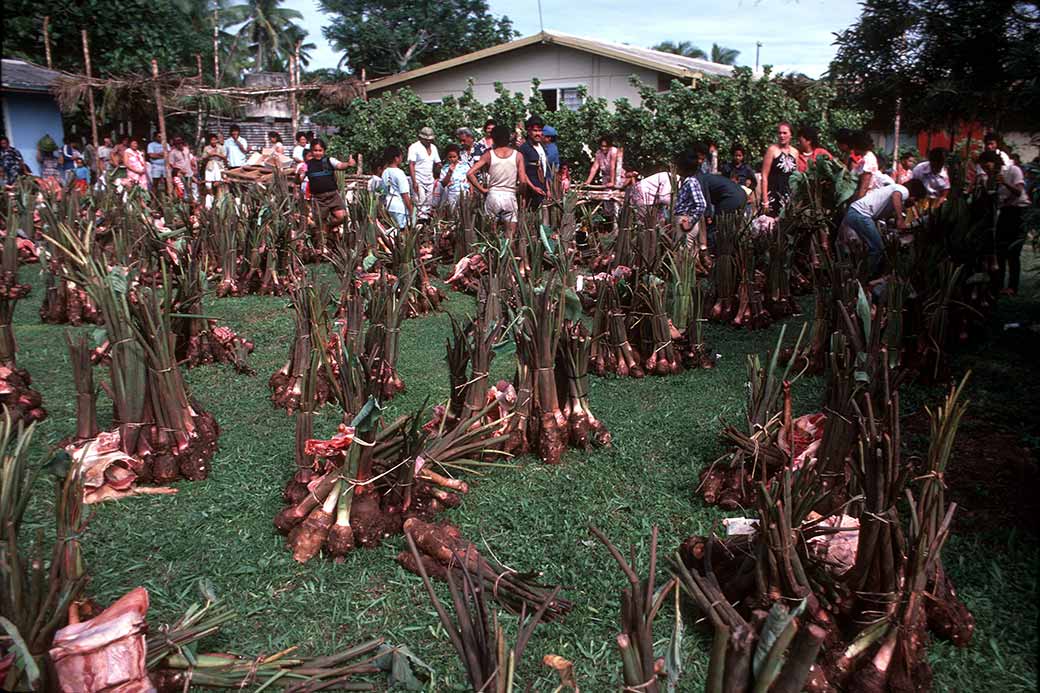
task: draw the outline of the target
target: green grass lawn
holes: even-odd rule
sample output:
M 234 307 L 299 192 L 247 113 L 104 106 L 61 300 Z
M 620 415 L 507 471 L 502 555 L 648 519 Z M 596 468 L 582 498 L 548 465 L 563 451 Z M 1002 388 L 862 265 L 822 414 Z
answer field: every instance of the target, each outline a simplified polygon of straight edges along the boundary
M 355 550 L 341 566 L 320 558 L 297 565 L 272 525 L 293 460 L 293 419 L 270 405 L 267 378 L 287 359 L 292 332 L 291 311 L 285 298 L 210 299 L 205 310 L 257 342 L 251 362 L 259 374 L 249 378 L 223 366 L 189 370 L 188 381 L 194 396 L 217 417 L 223 432 L 208 481 L 178 484 L 177 495 L 133 498 L 99 506 L 83 541 L 92 595 L 105 604 L 139 584 L 150 590 L 152 624 L 173 618 L 196 598 L 195 581 L 205 578 L 244 615 L 207 646 L 256 655 L 296 644 L 313 654 L 378 636 L 408 646 L 437 671 L 431 690 L 463 690 L 463 674 L 418 578 L 398 567 L 393 557 L 405 544 L 398 536 L 375 550 Z M 442 516 L 513 569 L 544 571 L 544 582 L 562 584 L 576 608 L 564 621 L 538 627 L 519 677 L 536 691 L 552 690 L 552 678 L 539 662 L 546 652 L 574 660 L 583 691 L 617 690 L 619 664 L 614 645 L 622 577 L 607 553 L 588 533 L 590 523 L 599 526 L 620 545 L 636 544 L 644 560 L 651 526 L 660 525 L 662 550 L 669 554 L 687 535 L 708 533 L 723 514 L 694 497 L 699 470 L 719 455 L 719 418 L 737 421 L 743 407 L 746 353 L 767 350 L 780 328 L 753 333 L 711 326 L 706 335 L 722 357 L 716 370 L 641 380 L 592 379 L 592 408 L 613 432 L 614 446 L 588 454 L 569 452 L 560 466 L 548 467 L 528 458 L 474 481 L 461 507 Z M 962 651 L 940 643 L 930 649 L 938 691 L 1024 691 L 1036 688 L 1038 546 L 1035 535 L 1009 526 L 981 533 L 962 526 L 945 551 L 947 569 L 979 623 L 972 646 Z M 34 285 L 33 293 L 19 304 L 15 320 L 19 365 L 29 369 L 51 415 L 38 429 L 38 441 L 53 443 L 74 431 L 73 386 L 61 327 L 40 324 L 37 312 L 43 293 L 37 266 L 21 271 Z M 408 390 L 389 405 L 390 416 L 448 395 L 443 343 L 450 331 L 447 314 L 408 320 L 403 328 L 400 370 Z M 1010 404 L 1001 376 L 1036 386 L 1036 351 L 1021 353 L 998 334 L 1003 321 L 1027 309 L 1038 320 L 1037 302 L 1019 298 L 1002 306 L 992 339 L 960 359 L 980 371 L 970 387 L 972 399 Z M 702 690 L 707 661 L 707 641 L 687 628 L 685 691 Z M 1003 423 L 1037 441 L 1035 407 Z M 818 402 L 820 381 L 811 379 L 795 386 L 802 413 Z M 915 389 L 904 399 L 907 411 L 938 399 L 938 390 Z M 472 298 L 450 293 L 447 309 L 460 316 L 474 309 Z M 316 422 L 316 434 L 330 433 L 339 419 L 328 406 Z M 512 357 L 497 359 L 493 375 L 508 376 Z M 671 608 L 658 618 L 662 640 L 671 624 Z M 99 407 L 105 420 L 110 408 L 103 397 Z

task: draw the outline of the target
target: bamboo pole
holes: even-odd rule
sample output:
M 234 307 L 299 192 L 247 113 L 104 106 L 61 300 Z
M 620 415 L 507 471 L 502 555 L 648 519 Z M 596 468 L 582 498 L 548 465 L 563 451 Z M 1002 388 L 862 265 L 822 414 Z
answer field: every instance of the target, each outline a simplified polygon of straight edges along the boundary
M 362 99 L 367 102 L 368 100 L 367 91 L 367 87 L 366 68 L 362 66 L 361 71 L 361 83 Z
M 53 69 L 49 30 L 50 16 L 44 16 L 43 21 L 43 36 L 46 62 L 48 69 Z
M 164 159 L 169 145 L 167 140 L 164 107 L 162 94 L 158 79 L 159 72 L 158 71 L 157 60 L 153 58 L 151 61 L 152 76 L 155 81 L 155 96 L 159 129 Z M 172 195 L 172 180 L 170 167 L 167 161 L 164 165 L 166 191 L 168 195 Z
M 88 86 L 87 93 L 92 142 L 94 149 L 94 164 L 100 174 L 100 166 L 97 160 L 97 153 L 99 144 L 98 139 L 98 131 L 96 118 L 95 101 L 93 87 Z M 81 32 L 81 38 L 84 52 L 85 68 L 86 74 L 88 81 L 92 78 L 92 68 L 90 51 L 87 31 L 84 28 Z

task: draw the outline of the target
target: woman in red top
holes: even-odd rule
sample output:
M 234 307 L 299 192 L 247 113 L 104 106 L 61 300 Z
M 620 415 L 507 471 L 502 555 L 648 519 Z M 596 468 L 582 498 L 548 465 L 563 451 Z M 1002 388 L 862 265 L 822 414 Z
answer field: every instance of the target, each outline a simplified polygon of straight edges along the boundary
M 833 158 L 829 151 L 819 146 L 819 129 L 813 126 L 802 126 L 798 132 L 798 160 L 797 164 L 799 172 L 805 172 L 808 168 L 809 162 L 815 162 L 818 156 L 826 156 L 829 160 Z

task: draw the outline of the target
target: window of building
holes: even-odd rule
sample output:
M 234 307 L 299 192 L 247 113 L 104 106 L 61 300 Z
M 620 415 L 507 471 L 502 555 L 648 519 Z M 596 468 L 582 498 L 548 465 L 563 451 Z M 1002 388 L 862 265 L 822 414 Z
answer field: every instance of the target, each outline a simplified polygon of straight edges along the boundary
M 574 111 L 580 107 L 582 102 L 578 87 L 551 87 L 547 88 L 541 88 L 540 92 L 549 112 L 553 112 L 563 109 Z

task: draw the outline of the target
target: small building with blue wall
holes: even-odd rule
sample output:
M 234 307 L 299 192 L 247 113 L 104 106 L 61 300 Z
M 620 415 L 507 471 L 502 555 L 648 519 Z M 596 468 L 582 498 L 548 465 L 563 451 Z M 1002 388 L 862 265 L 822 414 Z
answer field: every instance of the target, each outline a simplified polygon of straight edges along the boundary
M 49 134 L 59 147 L 63 143 L 64 133 L 61 112 L 51 91 L 51 85 L 60 73 L 25 61 L 5 58 L 2 62 L 2 71 L 0 75 L 4 133 L 13 147 L 20 151 L 25 162 L 37 176 L 40 172 L 40 163 L 37 159 L 37 144 L 42 137 Z

